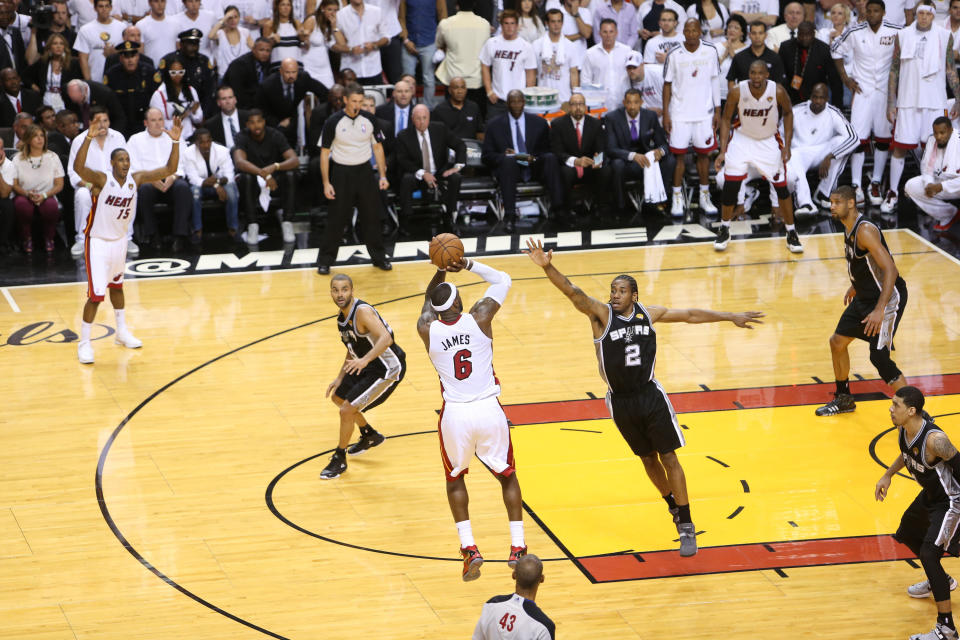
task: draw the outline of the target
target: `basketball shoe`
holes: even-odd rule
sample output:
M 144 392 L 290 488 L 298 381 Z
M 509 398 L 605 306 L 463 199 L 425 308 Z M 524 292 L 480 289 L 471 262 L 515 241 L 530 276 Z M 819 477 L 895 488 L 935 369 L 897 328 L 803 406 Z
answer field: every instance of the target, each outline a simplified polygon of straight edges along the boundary
M 831 416 L 843 413 L 853 412 L 856 406 L 853 395 L 844 393 L 835 393 L 834 399 L 815 410 L 815 414 L 820 417 L 827 416 Z
M 480 577 L 480 568 L 483 563 L 483 559 L 476 545 L 471 546 L 459 549 L 463 558 L 464 564 L 462 578 L 464 582 L 473 581 Z
M 932 590 L 930 586 L 929 580 L 925 580 L 907 587 L 907 594 L 914 598 L 925 598 L 932 594 Z M 956 579 L 948 575 L 949 581 L 949 586 L 951 591 L 956 590 L 958 584 Z
M 515 567 L 520 558 L 527 555 L 527 546 L 520 547 L 512 546 L 511 547 L 507 565 L 512 568 Z
M 910 640 L 957 640 L 958 636 L 957 631 L 944 624 L 938 622 L 932 630 L 928 632 L 920 634 L 915 634 L 910 637 Z
M 134 336 L 127 329 L 116 332 L 115 337 L 115 344 L 124 346 L 128 348 L 135 349 L 142 347 L 142 341 Z
M 328 464 L 322 471 L 320 475 L 320 478 L 325 480 L 337 478 L 348 468 L 345 459 L 345 455 L 342 449 L 334 452 Z
M 667 508 L 672 517 L 673 521 L 675 525 L 679 525 L 679 508 Z
M 94 364 L 94 351 L 90 341 L 82 341 L 78 343 L 78 359 L 81 364 Z
M 363 453 L 367 450 L 383 443 L 385 439 L 383 435 L 371 428 L 369 432 L 361 435 L 360 439 L 346 450 L 349 455 L 358 455 Z
M 677 524 L 677 530 L 679 534 L 680 547 L 679 554 L 683 557 L 689 557 L 697 554 L 696 530 L 693 523 Z
M 795 253 L 802 253 L 803 249 L 797 232 L 794 228 L 786 233 L 786 243 L 790 252 Z
M 714 249 L 717 251 L 725 251 L 730 240 L 730 226 L 720 225 L 714 244 Z

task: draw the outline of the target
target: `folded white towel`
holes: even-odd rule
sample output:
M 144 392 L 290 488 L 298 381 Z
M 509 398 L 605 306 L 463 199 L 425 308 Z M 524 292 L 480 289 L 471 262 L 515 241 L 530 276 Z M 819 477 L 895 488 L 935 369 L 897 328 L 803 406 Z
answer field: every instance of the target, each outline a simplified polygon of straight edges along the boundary
M 653 151 L 650 151 L 643 155 L 650 161 L 650 165 L 644 169 L 643 175 L 644 189 L 644 201 L 650 203 L 659 203 L 665 201 L 667 197 L 662 178 L 659 162 L 655 160 Z
M 258 176 L 257 180 L 260 191 L 258 200 L 260 205 L 264 212 L 269 211 L 270 199 L 270 191 L 265 180 L 262 176 Z

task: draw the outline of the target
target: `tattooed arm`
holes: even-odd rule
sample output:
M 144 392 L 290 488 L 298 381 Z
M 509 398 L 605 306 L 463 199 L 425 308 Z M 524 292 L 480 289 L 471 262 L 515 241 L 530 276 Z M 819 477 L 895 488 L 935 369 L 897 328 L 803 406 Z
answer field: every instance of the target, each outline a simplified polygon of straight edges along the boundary
M 893 49 L 891 65 L 888 80 L 887 115 L 889 121 L 893 124 L 896 120 L 896 108 L 900 69 L 900 49 L 899 36 L 895 36 L 894 49 Z

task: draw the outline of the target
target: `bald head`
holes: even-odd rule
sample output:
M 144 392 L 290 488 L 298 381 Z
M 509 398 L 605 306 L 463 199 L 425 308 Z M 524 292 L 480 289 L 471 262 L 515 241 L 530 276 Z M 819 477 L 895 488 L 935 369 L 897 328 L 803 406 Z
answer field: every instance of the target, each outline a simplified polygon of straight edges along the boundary
M 539 584 L 543 582 L 543 565 L 541 560 L 534 554 L 527 554 L 519 559 L 513 573 L 516 583 L 516 588 L 518 593 L 522 591 L 536 591 Z
M 280 70 L 282 81 L 286 84 L 292 84 L 297 80 L 299 70 L 297 61 L 292 58 L 286 58 L 281 61 Z
M 419 104 L 414 106 L 411 113 L 411 119 L 417 131 L 422 133 L 428 128 L 430 120 L 430 112 L 427 106 L 423 104 Z
M 404 80 L 399 80 L 394 86 L 392 97 L 393 102 L 398 106 L 405 108 L 411 103 L 414 90 L 412 85 L 408 82 Z

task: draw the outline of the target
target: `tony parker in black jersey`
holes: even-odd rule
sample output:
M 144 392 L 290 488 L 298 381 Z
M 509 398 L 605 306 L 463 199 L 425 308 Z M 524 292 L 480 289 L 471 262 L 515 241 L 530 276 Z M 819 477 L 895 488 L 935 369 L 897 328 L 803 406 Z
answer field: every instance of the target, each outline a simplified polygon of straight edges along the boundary
M 657 306 L 645 306 L 638 301 L 638 290 L 636 280 L 628 275 L 617 276 L 611 283 L 609 302 L 604 303 L 584 293 L 552 265 L 552 250 L 545 252 L 540 241 L 528 240 L 526 252 L 534 263 L 541 267 L 553 285 L 566 295 L 578 310 L 590 317 L 601 375 L 608 387 L 606 402 L 615 424 L 634 453 L 641 458 L 648 476 L 666 502 L 678 530 L 681 556 L 692 556 L 697 552 L 696 529 L 692 522 L 684 472 L 675 451 L 686 443 L 667 393 L 655 378 L 656 333 L 653 325 L 657 322 L 707 323 L 729 321 L 742 328 L 752 329 L 752 324 L 762 322 L 763 313 L 755 311 L 734 313 L 697 309 L 673 309 Z

